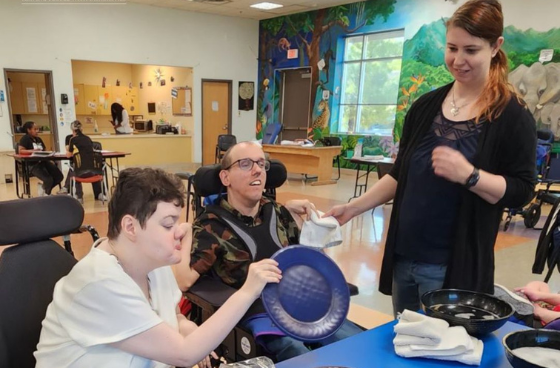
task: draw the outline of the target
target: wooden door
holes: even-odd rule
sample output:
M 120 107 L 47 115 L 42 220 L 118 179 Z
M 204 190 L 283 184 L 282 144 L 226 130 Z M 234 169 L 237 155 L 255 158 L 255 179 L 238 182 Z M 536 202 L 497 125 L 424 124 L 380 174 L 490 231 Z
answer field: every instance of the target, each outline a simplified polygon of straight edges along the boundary
M 280 115 L 280 120 L 283 125 L 281 140 L 288 140 L 303 139 L 307 139 L 311 106 L 311 72 L 309 68 L 302 68 L 298 69 L 280 70 L 282 81 L 280 103 L 281 108 Z
M 215 152 L 218 136 L 221 134 L 231 134 L 232 105 L 231 107 L 232 81 L 226 81 L 202 80 L 202 164 L 207 165 L 215 162 Z

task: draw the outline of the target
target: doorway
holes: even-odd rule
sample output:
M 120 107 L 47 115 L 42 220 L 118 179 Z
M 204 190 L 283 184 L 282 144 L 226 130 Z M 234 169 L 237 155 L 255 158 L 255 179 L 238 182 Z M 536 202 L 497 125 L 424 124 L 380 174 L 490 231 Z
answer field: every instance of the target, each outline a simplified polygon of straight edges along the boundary
M 202 79 L 202 165 L 214 164 L 215 160 L 215 148 L 218 140 L 218 136 L 222 134 L 231 134 L 232 112 L 232 107 L 231 103 L 232 97 L 232 80 L 212 80 Z
M 303 139 L 307 138 L 311 109 L 311 68 L 299 68 L 293 69 L 276 70 L 280 73 L 280 115 L 279 119 L 283 126 L 280 140 L 288 140 Z
M 50 151 L 58 151 L 58 138 L 54 103 L 53 105 L 52 72 L 50 71 L 20 70 L 16 69 L 4 69 L 4 73 L 5 79 L 8 83 L 7 90 L 7 95 L 14 148 L 26 132 L 23 131 L 23 124 L 28 121 L 33 121 L 40 129 L 39 135 L 45 144 L 45 150 Z

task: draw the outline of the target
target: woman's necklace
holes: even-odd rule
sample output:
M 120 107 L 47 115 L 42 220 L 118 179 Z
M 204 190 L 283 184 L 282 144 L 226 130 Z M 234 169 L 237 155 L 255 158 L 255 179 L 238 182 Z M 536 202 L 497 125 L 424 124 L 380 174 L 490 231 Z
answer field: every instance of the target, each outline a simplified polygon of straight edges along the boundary
M 151 286 L 149 276 L 145 276 L 147 277 L 148 295 L 148 301 L 152 309 L 152 310 L 156 311 L 152 303 L 151 292 Z M 110 240 L 107 241 L 113 253 L 112 255 L 116 258 L 118 263 L 123 267 L 122 263 L 120 261 L 115 248 Z
M 474 99 L 466 103 L 461 106 L 457 106 L 455 101 L 454 90 L 454 88 L 455 84 L 452 89 L 452 101 L 450 101 L 451 106 L 450 112 L 451 112 L 453 116 L 457 116 L 460 112 L 460 109 L 465 107 L 475 101 L 478 97 L 478 96 Z

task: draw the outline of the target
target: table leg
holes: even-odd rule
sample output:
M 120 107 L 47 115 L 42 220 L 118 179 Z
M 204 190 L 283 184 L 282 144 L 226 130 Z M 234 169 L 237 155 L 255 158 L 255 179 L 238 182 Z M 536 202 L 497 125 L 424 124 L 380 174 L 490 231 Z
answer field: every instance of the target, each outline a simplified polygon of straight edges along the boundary
M 16 190 L 16 194 L 18 198 L 23 198 L 23 193 L 20 194 L 19 181 L 19 169 L 20 171 L 19 165 L 17 160 L 14 160 L 15 166 L 15 180 Z

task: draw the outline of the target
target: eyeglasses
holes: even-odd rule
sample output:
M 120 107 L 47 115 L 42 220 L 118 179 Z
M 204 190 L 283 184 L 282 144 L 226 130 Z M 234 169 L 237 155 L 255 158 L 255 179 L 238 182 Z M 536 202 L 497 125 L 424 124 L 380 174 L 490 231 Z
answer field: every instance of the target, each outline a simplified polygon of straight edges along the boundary
M 244 171 L 248 171 L 252 170 L 254 164 L 257 164 L 258 167 L 267 171 L 270 169 L 270 161 L 264 159 L 254 160 L 253 160 L 249 158 L 244 158 L 238 160 L 234 162 L 226 168 L 224 170 L 228 170 L 237 163 L 238 164 L 240 169 Z

